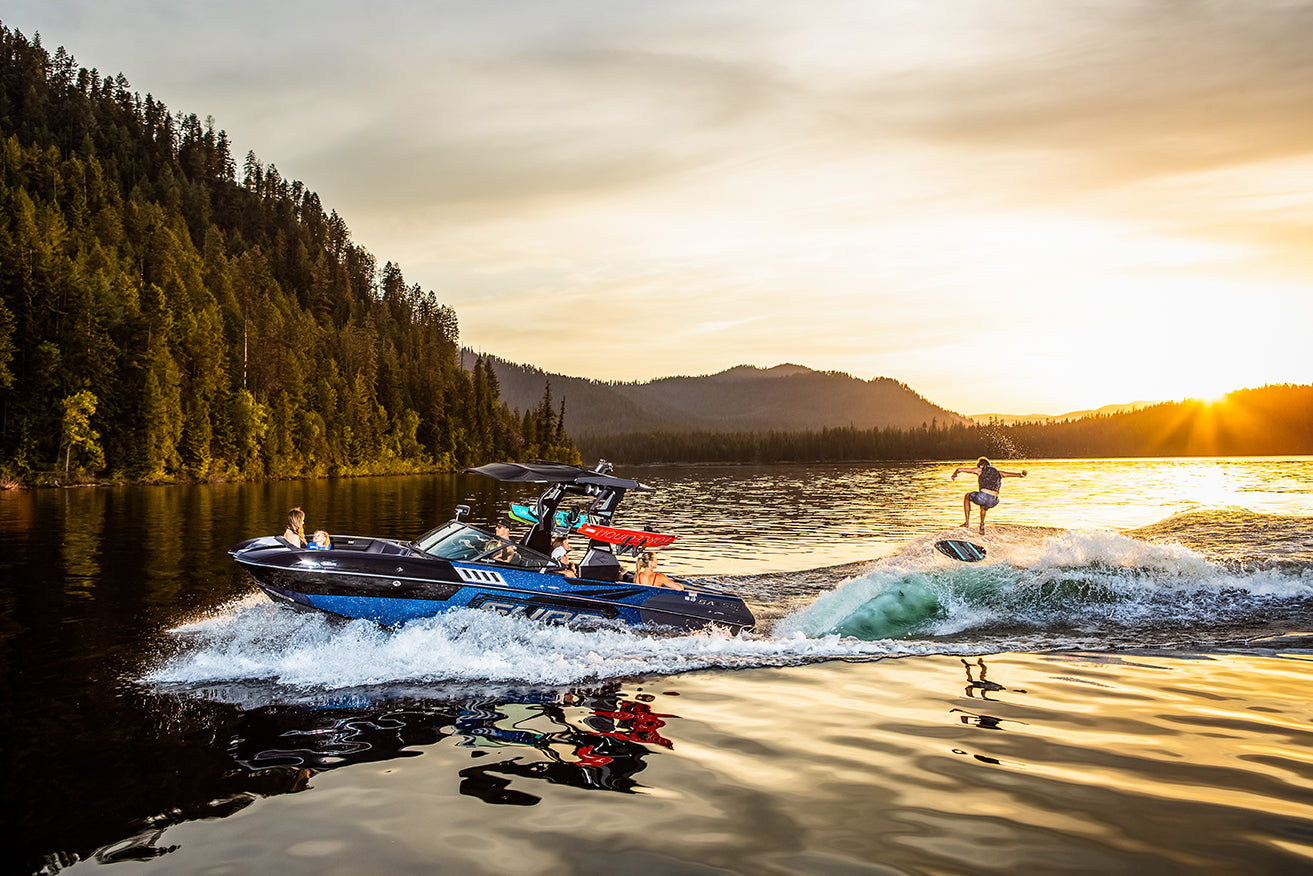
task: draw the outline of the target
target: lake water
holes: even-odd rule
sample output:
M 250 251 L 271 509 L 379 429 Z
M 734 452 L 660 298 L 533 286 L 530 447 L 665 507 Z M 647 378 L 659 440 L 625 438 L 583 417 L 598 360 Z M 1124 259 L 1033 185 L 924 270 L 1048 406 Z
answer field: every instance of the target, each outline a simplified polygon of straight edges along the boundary
M 276 533 L 289 506 L 305 507 L 310 529 L 411 538 L 446 519 L 461 501 L 483 522 L 535 492 L 466 475 L 208 486 L 91 488 L 0 493 L 0 648 L 7 871 L 131 873 L 713 873 L 828 874 L 1083 873 L 1309 873 L 1313 855 L 1313 458 L 1174 460 L 1007 460 L 1030 477 L 1006 481 L 985 533 L 957 528 L 972 478 L 948 479 L 954 464 L 643 468 L 624 471 L 657 489 L 628 497 L 617 520 L 680 535 L 661 555 L 664 571 L 710 581 L 744 595 L 760 624 L 741 636 L 555 627 L 483 613 L 463 613 L 391 630 L 296 612 L 269 603 L 230 561 L 225 549 L 251 535 Z M 958 564 L 932 550 L 936 537 L 967 535 L 989 552 L 982 564 Z

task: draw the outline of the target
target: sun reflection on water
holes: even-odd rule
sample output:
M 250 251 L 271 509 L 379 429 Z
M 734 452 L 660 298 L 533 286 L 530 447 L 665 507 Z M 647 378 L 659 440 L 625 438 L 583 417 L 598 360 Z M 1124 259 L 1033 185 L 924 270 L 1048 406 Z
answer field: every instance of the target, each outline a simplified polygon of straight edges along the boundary
M 653 467 L 641 471 L 638 477 L 658 490 L 627 497 L 622 514 L 629 521 L 672 521 L 669 530 L 681 535 L 662 562 L 684 574 L 717 573 L 737 574 L 797 570 L 869 560 L 892 554 L 914 538 L 957 527 L 962 521 L 962 496 L 976 486 L 972 478 L 949 479 L 957 463 L 931 462 L 759 466 Z M 1313 515 L 1313 457 L 1284 458 L 1206 458 L 1192 459 L 994 460 L 1004 470 L 1028 469 L 1028 478 L 1004 480 L 1001 505 L 989 512 L 987 523 L 999 532 L 1019 525 L 1067 530 L 1104 530 L 1119 532 L 1158 523 L 1176 514 L 1204 509 L 1233 508 L 1268 514 Z

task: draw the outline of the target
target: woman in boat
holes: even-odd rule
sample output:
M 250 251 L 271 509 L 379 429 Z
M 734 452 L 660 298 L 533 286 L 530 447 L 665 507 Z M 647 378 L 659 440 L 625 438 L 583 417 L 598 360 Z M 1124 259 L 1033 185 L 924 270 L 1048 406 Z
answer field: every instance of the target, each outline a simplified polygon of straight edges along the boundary
M 646 551 L 637 559 L 634 577 L 634 583 L 649 586 L 664 587 L 681 591 L 685 589 L 683 585 L 675 581 L 664 574 L 656 571 L 657 560 L 655 554 L 651 551 Z
M 295 506 L 287 513 L 287 525 L 282 537 L 294 547 L 306 549 L 307 543 L 303 533 L 304 529 L 305 514 L 301 508 Z

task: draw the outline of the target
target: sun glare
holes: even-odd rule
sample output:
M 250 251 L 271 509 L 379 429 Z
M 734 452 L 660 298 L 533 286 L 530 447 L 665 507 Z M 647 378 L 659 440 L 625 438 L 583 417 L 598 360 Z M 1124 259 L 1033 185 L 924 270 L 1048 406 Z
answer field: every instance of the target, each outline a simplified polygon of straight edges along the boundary
M 1224 402 L 1229 393 L 1245 388 L 1245 375 L 1238 373 L 1226 374 L 1220 363 L 1212 368 L 1202 367 L 1193 369 L 1195 373 L 1180 374 L 1175 382 L 1179 389 L 1180 394 L 1176 400 L 1194 399 L 1211 406 Z

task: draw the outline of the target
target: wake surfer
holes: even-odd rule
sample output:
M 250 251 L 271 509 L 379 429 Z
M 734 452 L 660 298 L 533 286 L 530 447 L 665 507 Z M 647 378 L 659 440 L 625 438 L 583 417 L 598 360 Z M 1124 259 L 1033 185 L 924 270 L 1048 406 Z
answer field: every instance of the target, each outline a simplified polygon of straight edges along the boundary
M 984 533 L 986 511 L 999 504 L 999 490 L 1001 486 L 1001 479 L 1005 477 L 1027 477 L 1027 471 L 1015 472 L 1002 471 L 992 466 L 988 458 L 981 456 L 974 467 L 958 467 L 951 476 L 954 481 L 960 472 L 978 475 L 978 489 L 964 495 L 964 527 L 970 527 L 971 504 L 976 504 L 979 508 L 979 517 L 980 533 Z

